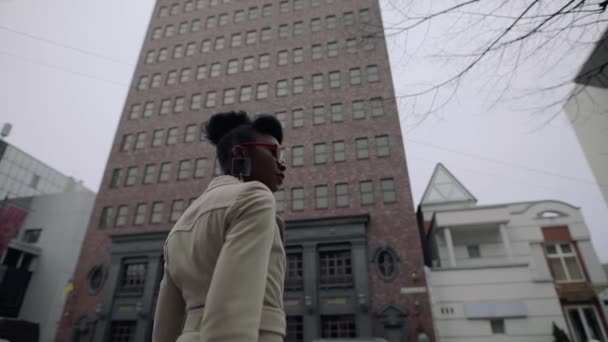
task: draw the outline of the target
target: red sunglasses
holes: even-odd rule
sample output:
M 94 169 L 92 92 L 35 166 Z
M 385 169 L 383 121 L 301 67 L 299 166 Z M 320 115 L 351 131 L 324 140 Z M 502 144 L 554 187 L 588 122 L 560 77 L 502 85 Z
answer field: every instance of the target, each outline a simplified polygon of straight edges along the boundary
M 244 142 L 235 146 L 232 151 L 233 155 L 235 152 L 235 148 L 239 146 L 261 146 L 266 147 L 270 149 L 273 155 L 277 160 L 280 164 L 285 164 L 285 154 L 284 152 L 278 144 L 261 142 Z

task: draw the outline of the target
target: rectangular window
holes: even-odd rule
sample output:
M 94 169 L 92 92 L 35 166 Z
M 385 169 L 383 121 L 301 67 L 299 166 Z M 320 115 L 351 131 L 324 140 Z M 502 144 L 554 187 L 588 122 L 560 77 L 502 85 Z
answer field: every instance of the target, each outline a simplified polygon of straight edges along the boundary
M 280 13 L 285 13 L 289 12 L 289 1 L 287 0 L 281 0 L 279 4 L 279 9 Z
M 283 190 L 279 190 L 274 193 L 274 194 L 276 205 L 276 209 L 277 213 L 286 211 L 285 210 L 285 191 Z
M 137 180 L 138 167 L 130 167 L 127 169 L 127 173 L 125 181 L 125 186 L 131 186 L 135 184 Z
M 357 159 L 368 159 L 370 155 L 369 152 L 369 147 L 368 138 L 357 138 L 356 140 L 355 138 L 357 154 Z
M 289 37 L 289 25 L 287 24 L 281 24 L 279 27 L 279 34 L 278 32 L 279 38 L 285 38 Z
M 175 15 L 179 14 L 179 10 L 180 8 L 179 4 L 173 4 L 171 7 L 171 11 L 170 13 L 172 16 Z
M 110 328 L 110 336 L 109 341 L 134 341 L 136 332 L 137 322 L 135 321 L 112 321 Z
M 163 99 L 161 102 L 161 106 L 159 111 L 159 115 L 164 116 L 164 115 L 168 115 L 170 112 L 172 103 L 171 99 Z
M 190 81 L 191 69 L 189 68 L 184 68 L 181 70 L 180 77 L 180 83 L 185 83 Z
M 201 27 L 201 23 L 199 19 L 193 19 L 191 23 L 191 31 L 194 32 L 199 32 Z
M 337 57 L 339 52 L 339 47 L 338 42 L 335 41 L 327 43 L 327 49 L 328 57 Z
M 185 98 L 183 97 L 178 97 L 176 98 L 175 99 L 174 106 L 174 110 L 173 108 L 174 113 L 179 113 L 183 112 L 185 103 Z
M 384 203 L 393 203 L 397 201 L 396 197 L 395 184 L 393 179 L 391 178 L 381 179 L 381 185 L 383 193 L 383 199 Z
M 335 29 L 337 26 L 337 17 L 334 15 L 328 15 L 326 18 L 326 25 L 327 29 Z
M 217 22 L 216 17 L 212 16 L 208 16 L 206 20 L 206 28 L 209 29 L 214 28 L 216 26 Z
M 304 163 L 304 150 L 303 146 L 295 146 L 293 147 L 292 148 L 292 166 L 302 166 Z
M 191 42 L 186 45 L 186 56 L 193 56 L 196 51 L 196 43 L 192 42 Z
M 248 14 L 249 20 L 253 20 L 258 18 L 258 7 L 251 7 L 250 9 L 249 7 Z
M 111 207 L 103 207 L 100 215 L 100 219 L 99 223 L 98 228 L 101 229 L 108 227 L 112 221 L 113 217 L 113 208 Z
M 152 77 L 151 88 L 156 88 L 160 87 L 161 81 L 161 76 L 159 73 L 155 73 Z
M 278 97 L 287 96 L 289 92 L 288 89 L 288 81 L 286 80 L 278 80 L 276 84 L 276 96 Z
M 345 208 L 350 207 L 350 196 L 349 187 L 348 183 L 339 183 L 337 184 L 336 185 L 336 207 L 341 208 Z
M 326 144 L 324 143 L 316 143 L 318 144 L 314 144 L 314 160 L 315 164 L 325 164 L 327 161 L 327 157 Z
M 192 1 L 187 1 L 184 5 L 184 11 L 187 12 L 192 12 L 194 9 L 194 2 Z
M 344 141 L 340 140 L 341 141 L 334 141 L 333 144 L 333 154 L 334 162 L 340 162 L 345 161 L 346 158 L 345 153 L 345 145 Z
M 205 79 L 207 75 L 207 66 L 205 65 L 199 65 L 197 68 L 197 72 L 196 79 L 199 80 Z
M 364 119 L 366 118 L 365 107 L 365 102 L 362 100 L 356 100 L 352 102 L 352 111 L 353 119 Z
M 168 129 L 167 140 L 167 145 L 172 145 L 177 143 L 178 139 L 178 128 L 176 127 L 172 127 Z
M 353 85 L 360 85 L 361 83 L 361 69 L 359 68 L 351 68 L 349 72 L 350 76 L 350 84 Z
M 293 78 L 293 93 L 294 95 L 298 94 L 302 94 L 304 90 L 304 79 L 301 77 L 295 77 L 297 78 Z
M 317 32 L 321 31 L 322 27 L 320 18 L 315 18 L 311 19 L 311 31 L 313 32 Z
M 147 101 L 145 104 L 144 108 L 143 117 L 148 118 L 146 117 L 151 117 L 153 114 L 155 105 L 154 102 L 150 101 Z
M 202 95 L 200 94 L 193 94 L 191 100 L 191 105 L 190 110 L 193 111 L 197 111 L 201 109 L 202 99 Z
M 244 10 L 236 10 L 234 14 L 234 23 L 237 23 L 242 22 L 246 19 L 245 12 Z
M 285 129 L 286 128 L 287 114 L 286 112 L 282 111 L 280 112 L 275 113 L 275 116 L 280 123 L 283 129 Z
M 187 22 L 181 22 L 179 28 L 179 34 L 184 34 L 188 32 L 189 27 L 189 23 Z
M 207 165 L 207 159 L 205 158 L 198 158 L 200 159 L 196 159 L 195 166 L 194 174 L 194 178 L 201 178 L 205 176 Z
M 321 6 L 321 1 L 323 0 L 311 0 L 311 6 L 313 7 L 317 7 Z
M 368 66 L 367 67 L 367 78 L 368 82 L 377 82 L 380 80 L 379 73 L 379 69 L 377 65 L 370 65 Z
M 236 33 L 231 36 L 231 47 L 240 47 L 242 44 L 242 37 L 241 33 Z
M 118 188 L 122 178 L 122 174 L 123 170 L 119 168 L 117 168 L 112 171 L 112 174 L 109 187 L 112 188 Z
M 229 20 L 228 19 L 228 14 L 224 13 L 223 13 L 219 15 L 219 26 L 223 26 L 227 24 Z
M 480 246 L 478 245 L 468 245 L 467 248 L 468 257 L 471 258 L 480 258 Z
M 173 58 L 176 59 L 182 58 L 184 54 L 183 45 L 177 45 L 174 47 L 173 54 Z
M 385 157 L 390 155 L 390 152 L 389 139 L 387 135 L 382 135 L 384 136 L 377 136 L 376 139 L 377 156 L 380 157 Z
M 215 46 L 214 48 L 216 51 L 223 50 L 225 45 L 225 38 L 223 37 L 217 37 L 215 40 Z
M 127 151 L 131 149 L 134 139 L 134 138 L 133 134 L 127 134 L 123 136 L 123 140 L 122 141 L 120 150 L 123 151 Z
M 140 90 L 144 90 L 148 88 L 149 78 L 148 76 L 141 76 L 138 83 L 137 89 Z
M 322 45 L 318 44 L 316 44 L 312 46 L 312 60 L 318 60 L 322 58 L 323 56 Z
M 347 26 L 354 25 L 355 21 L 354 14 L 353 12 L 345 12 L 343 15 L 343 21 L 345 26 Z
M 129 117 L 129 120 L 137 119 L 140 115 L 142 107 L 141 104 L 133 104 L 130 109 L 128 119 Z
M 356 335 L 356 324 L 355 315 L 321 315 L 321 334 L 322 338 L 354 338 Z
M 252 45 L 256 43 L 256 41 L 257 35 L 255 30 L 251 31 L 248 31 L 246 34 L 246 45 Z
M 147 136 L 146 132 L 139 132 L 136 137 L 135 148 L 135 150 L 143 149 L 145 146 L 145 141 L 147 137 Z
M 304 210 L 305 207 L 304 202 L 304 189 L 302 188 L 293 188 L 292 191 L 292 210 L 295 211 L 300 211 Z
M 227 68 L 226 73 L 229 75 L 236 74 L 238 71 L 238 59 L 232 59 L 227 62 Z
M 570 243 L 563 243 L 559 244 L 549 244 L 545 245 L 546 253 L 549 265 L 552 271 L 553 276 L 556 282 L 561 282 L 584 281 L 585 279 L 582 272 L 574 246 Z
M 292 127 L 295 128 L 303 127 L 304 125 L 304 113 L 303 109 L 299 108 L 297 109 L 293 109 L 292 112 Z
M 158 27 L 153 29 L 152 40 L 160 39 L 162 35 L 162 28 Z
M 370 13 L 369 9 L 361 9 L 359 12 L 359 21 L 362 23 L 368 23 L 370 20 Z
M 331 114 L 332 122 L 342 122 L 343 120 L 343 107 L 342 103 L 333 103 L 335 104 L 331 104 L 330 109 L 331 107 Z
M 217 93 L 215 91 L 211 91 L 206 94 L 206 98 L 205 107 L 208 108 L 212 108 L 216 106 L 217 97 Z
M 320 185 L 315 187 L 315 197 L 316 209 L 327 209 L 329 205 L 328 202 L 328 189 L 327 185 Z
M 331 71 L 329 74 L 329 87 L 332 88 L 339 88 L 340 86 L 340 71 Z
M 146 52 L 145 62 L 146 64 L 150 64 L 154 63 L 155 59 L 155 51 L 153 50 Z
M 303 48 L 294 48 L 293 51 L 293 63 L 296 64 L 303 63 L 304 59 L 304 53 Z
M 268 17 L 272 16 L 272 4 L 267 4 L 263 6 L 262 11 L 262 16 L 264 17 Z
M 255 66 L 255 58 L 251 56 L 247 57 L 246 56 L 243 60 L 243 71 L 245 72 L 254 70 Z
M 492 334 L 505 334 L 505 330 L 504 319 L 491 319 L 490 322 Z
M 370 100 L 372 115 L 373 117 L 381 116 L 385 114 L 384 106 L 384 102 L 382 98 L 380 97 L 376 97 L 378 98 L 373 98 Z
M 159 51 L 158 59 L 157 59 L 159 62 L 164 61 L 167 59 L 168 55 L 168 49 L 166 48 L 161 48 Z
M 167 6 L 162 6 L 159 8 L 158 15 L 160 17 L 164 17 L 169 15 L 169 11 Z
M 289 61 L 288 51 L 286 50 L 282 50 L 284 51 L 279 51 L 277 54 L 277 64 L 280 66 L 287 65 Z
M 117 207 L 117 213 L 115 221 L 115 227 L 121 227 L 125 225 L 127 221 L 128 211 L 128 207 L 124 205 Z
M 351 288 L 353 285 L 353 278 L 351 262 L 351 251 L 349 245 L 334 245 L 326 250 L 321 249 L 319 252 L 319 285 L 321 289 L 338 288 Z
M 357 42 L 356 38 L 348 38 L 346 42 L 346 49 L 348 53 L 356 53 L 357 51 Z
M 374 202 L 374 196 L 373 185 L 372 181 L 363 181 L 361 182 L 360 183 L 360 197 L 361 205 L 372 205 Z
M 201 52 L 204 53 L 211 51 L 211 47 L 212 45 L 211 40 L 207 39 L 201 42 Z
M 160 223 L 162 219 L 163 206 L 163 202 L 154 202 L 152 206 L 152 210 L 150 219 L 150 223 L 155 224 Z
M 236 89 L 232 88 L 228 89 L 225 89 L 224 92 L 223 104 L 226 105 L 234 104 L 236 100 Z
M 260 40 L 261 42 L 270 41 L 272 38 L 272 32 L 270 27 L 264 27 L 266 28 L 262 28 L 260 32 Z
M 313 124 L 316 125 L 324 124 L 325 122 L 325 107 L 321 106 L 317 106 L 313 107 Z
M 147 205 L 146 203 L 140 203 L 136 205 L 136 210 L 133 224 L 136 225 L 143 225 L 145 221 Z
M 170 222 L 177 222 L 183 213 L 184 209 L 184 201 L 182 200 L 174 200 L 172 203 L 170 218 Z
M 270 64 L 270 55 L 268 54 L 262 54 L 260 55 L 259 56 L 259 64 L 258 68 L 261 70 L 269 68 Z
M 302 21 L 298 21 L 293 23 L 293 34 L 294 36 L 301 35 L 304 33 L 304 24 Z
M 186 131 L 184 139 L 184 142 L 188 143 L 190 142 L 194 142 L 199 134 L 197 134 L 197 125 L 193 124 L 191 125 L 186 126 Z
M 312 77 L 312 85 L 313 91 L 318 91 L 323 90 L 323 75 L 321 74 L 314 74 Z
M 26 229 L 23 234 L 22 241 L 28 243 L 32 244 L 37 243 L 41 234 L 42 230 L 43 229 Z
M 166 85 L 173 85 L 177 84 L 177 72 L 176 70 L 172 70 L 168 72 L 167 76 Z
M 210 73 L 210 77 L 219 77 L 221 72 L 221 66 L 219 62 L 218 62 L 211 64 Z
M 162 162 L 160 169 L 159 178 L 158 182 L 161 183 L 167 182 L 169 180 L 171 171 L 171 163 L 169 162 L 164 162 L 163 164 Z
M 252 87 L 248 85 L 244 86 L 242 86 L 240 90 L 240 99 L 239 99 L 241 103 L 250 101 L 252 97 Z
M 144 170 L 144 173 L 143 184 L 149 184 L 153 183 L 156 172 L 156 165 L 154 164 L 147 164 Z
M 157 129 L 153 131 L 153 134 L 152 147 L 157 147 L 163 145 L 164 131 L 163 129 Z
M 261 83 L 257 85 L 257 88 L 256 99 L 261 100 L 259 99 L 264 99 L 268 97 L 268 90 L 269 86 L 268 83 Z

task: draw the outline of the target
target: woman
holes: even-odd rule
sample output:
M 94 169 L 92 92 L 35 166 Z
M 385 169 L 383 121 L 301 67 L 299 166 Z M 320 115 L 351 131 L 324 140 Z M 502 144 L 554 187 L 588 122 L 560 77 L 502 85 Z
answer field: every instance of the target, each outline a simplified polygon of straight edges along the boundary
M 283 245 L 283 223 L 277 219 L 273 194 L 283 182 L 285 166 L 280 145 L 283 135 L 280 123 L 273 116 L 261 116 L 252 122 L 243 111 L 215 114 L 205 125 L 206 136 L 216 147 L 218 159 L 225 175 L 213 179 L 203 194 L 188 208 L 169 233 L 164 249 L 165 265 L 155 316 L 153 342 L 222 341 L 282 341 L 285 334 L 285 317 L 282 300 L 285 265 L 285 253 Z

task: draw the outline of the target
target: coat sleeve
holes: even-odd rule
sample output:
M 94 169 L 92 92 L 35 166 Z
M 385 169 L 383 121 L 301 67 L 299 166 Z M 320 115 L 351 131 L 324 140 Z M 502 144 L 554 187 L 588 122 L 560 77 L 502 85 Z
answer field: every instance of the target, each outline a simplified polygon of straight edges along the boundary
M 165 263 L 163 278 L 160 285 L 155 314 L 152 341 L 155 342 L 175 342 L 182 332 L 185 316 L 185 304 L 180 291 L 169 274 L 167 264 Z M 165 249 L 165 256 L 167 257 Z
M 257 342 L 262 314 L 270 254 L 275 232 L 275 204 L 273 194 L 261 183 L 252 182 L 238 197 L 234 204 L 228 211 L 227 215 L 232 217 L 226 230 L 224 242 L 215 267 L 206 300 L 203 318 L 200 331 L 201 341 L 210 342 Z

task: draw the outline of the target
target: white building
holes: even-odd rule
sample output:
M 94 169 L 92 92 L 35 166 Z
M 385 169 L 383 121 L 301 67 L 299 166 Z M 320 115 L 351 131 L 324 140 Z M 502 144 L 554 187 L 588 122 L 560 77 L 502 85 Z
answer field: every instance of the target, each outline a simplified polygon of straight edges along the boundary
M 607 279 L 590 240 L 590 236 L 579 209 L 560 201 L 543 201 L 477 206 L 477 199 L 440 163 L 436 168 L 419 206 L 418 215 L 425 254 L 436 335 L 440 342 L 508 341 L 553 342 L 552 326 L 555 324 L 569 334 L 573 342 L 584 342 L 594 338 L 600 341 L 608 341 L 605 314 L 596 294 L 606 287 Z
M 571 123 L 580 144 L 605 200 L 608 206 L 608 65 L 608 29 L 602 37 L 592 53 L 584 64 L 575 80 L 576 84 L 575 90 L 565 107 L 568 119 Z

